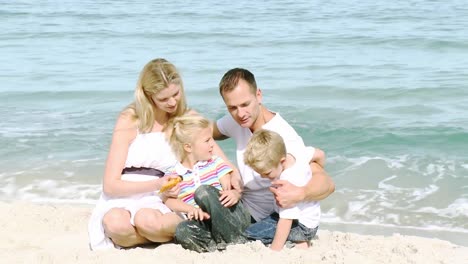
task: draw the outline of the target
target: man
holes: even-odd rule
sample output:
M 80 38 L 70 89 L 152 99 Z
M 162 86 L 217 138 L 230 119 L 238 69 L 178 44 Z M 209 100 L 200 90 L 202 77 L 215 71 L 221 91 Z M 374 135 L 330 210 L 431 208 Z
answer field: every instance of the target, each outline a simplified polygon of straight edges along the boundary
M 254 75 L 247 70 L 237 68 L 229 71 L 224 75 L 220 83 L 220 92 L 230 114 L 218 120 L 213 126 L 213 138 L 218 139 L 233 138 L 237 144 L 236 152 L 240 178 L 237 171 L 232 175 L 231 184 L 234 190 L 230 190 L 242 195 L 242 202 L 237 205 L 247 207 L 244 216 L 239 216 L 243 225 L 248 225 L 252 222 L 259 221 L 272 214 L 275 210 L 275 200 L 278 205 L 284 208 L 291 207 L 302 201 L 316 201 L 324 199 L 334 191 L 335 187 L 333 182 L 320 165 L 314 162 L 309 163 L 313 174 L 312 179 L 303 187 L 295 186 L 287 181 L 279 180 L 272 182 L 263 178 L 244 163 L 243 154 L 247 144 L 254 131 L 262 128 L 278 132 L 285 142 L 288 153 L 302 153 L 306 150 L 308 156 L 306 160 L 311 160 L 315 152 L 321 152 L 321 150 L 310 147 L 306 148 L 301 137 L 296 132 L 279 114 L 270 111 L 262 105 L 262 92 L 257 88 Z M 200 252 L 211 251 L 224 248 L 223 241 L 229 240 L 221 237 L 213 238 L 206 230 L 193 221 L 185 221 L 177 226 L 175 238 L 177 242 L 185 242 L 183 247 Z M 237 206 L 230 203 L 227 194 L 222 191 L 220 196 L 207 193 L 202 190 L 198 194 L 198 188 L 194 197 L 201 202 L 200 206 L 207 212 L 216 213 L 219 203 L 225 207 Z M 236 243 L 242 243 L 247 241 L 240 238 Z M 217 241 L 217 246 L 213 246 L 213 239 Z
M 236 143 L 236 152 L 238 167 L 242 180 L 242 200 L 256 222 L 273 213 L 275 200 L 278 205 L 285 208 L 290 207 L 301 201 L 317 201 L 325 198 L 334 192 L 335 187 L 334 183 L 321 166 L 315 162 L 309 162 L 314 177 L 303 187 L 298 187 L 286 181 L 278 180 L 272 183 L 267 179 L 263 179 L 249 167 L 244 164 L 243 153 L 250 138 L 255 131 L 262 128 L 274 131 L 280 134 L 283 138 L 289 153 L 298 153 L 305 148 L 303 140 L 296 132 L 280 115 L 267 109 L 262 103 L 262 92 L 257 87 L 254 75 L 250 71 L 240 68 L 234 68 L 225 73 L 219 84 L 220 93 L 230 114 L 218 119 L 213 128 L 213 137 L 218 140 L 232 137 Z M 308 147 L 311 161 L 314 151 L 322 152 L 321 150 Z

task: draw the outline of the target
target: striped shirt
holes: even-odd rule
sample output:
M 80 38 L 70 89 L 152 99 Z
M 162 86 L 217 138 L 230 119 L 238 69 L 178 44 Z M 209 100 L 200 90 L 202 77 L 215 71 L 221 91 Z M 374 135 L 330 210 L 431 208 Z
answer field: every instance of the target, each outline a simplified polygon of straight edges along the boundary
M 183 180 L 180 184 L 180 192 L 178 198 L 182 200 L 185 203 L 193 206 L 198 207 L 194 199 L 195 190 L 201 185 L 210 185 L 222 191 L 222 188 L 219 179 L 234 170 L 221 158 L 214 155 L 210 160 L 197 162 L 191 170 L 185 167 L 179 162 L 165 174 L 170 175 L 179 175 L 183 177 Z

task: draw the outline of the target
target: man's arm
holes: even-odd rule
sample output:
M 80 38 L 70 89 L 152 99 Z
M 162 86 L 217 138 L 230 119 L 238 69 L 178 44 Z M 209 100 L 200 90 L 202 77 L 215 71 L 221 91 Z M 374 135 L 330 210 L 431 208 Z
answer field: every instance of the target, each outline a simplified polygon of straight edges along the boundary
M 318 163 L 312 161 L 309 163 L 313 177 L 305 186 L 301 187 L 296 186 L 287 181 L 282 180 L 278 180 L 272 183 L 276 188 L 269 187 L 275 196 L 278 205 L 283 208 L 289 208 L 302 201 L 316 201 L 323 200 L 335 191 L 335 185 L 332 179 Z
M 228 137 L 220 132 L 218 127 L 216 121 L 213 121 L 212 124 L 213 138 L 216 140 L 223 140 L 228 138 Z
M 238 191 L 240 196 L 242 191 L 243 185 L 241 176 L 239 171 L 236 166 L 232 163 L 230 161 L 224 154 L 218 144 L 215 144 L 214 151 L 214 153 L 221 157 L 222 158 L 232 167 L 233 171 L 231 178 L 231 184 L 232 188 Z M 216 121 L 214 121 L 213 123 L 212 121 L 213 138 L 216 140 L 223 140 L 228 138 L 230 138 L 220 132 L 216 123 Z M 222 153 L 222 155 L 218 154 Z

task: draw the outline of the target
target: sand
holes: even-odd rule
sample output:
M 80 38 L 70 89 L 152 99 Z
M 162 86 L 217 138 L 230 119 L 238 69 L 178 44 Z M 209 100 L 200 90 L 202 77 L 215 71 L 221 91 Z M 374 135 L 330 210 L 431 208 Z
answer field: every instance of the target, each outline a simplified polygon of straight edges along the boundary
M 172 243 L 162 245 L 158 247 L 138 248 L 123 250 L 114 249 L 97 251 L 90 251 L 88 246 L 87 223 L 93 206 L 85 205 L 39 204 L 24 202 L 0 202 L 2 238 L 0 246 L 0 259 L 2 263 L 159 263 L 220 263 L 224 264 L 233 263 L 267 263 L 271 264 L 290 263 L 448 263 L 468 264 L 468 247 L 453 244 L 447 241 L 435 239 L 395 234 L 388 236 L 371 236 L 325 230 L 319 230 L 317 237 L 312 242 L 312 247 L 306 250 L 296 249 L 285 249 L 280 252 L 274 252 L 259 242 L 251 242 L 246 244 L 230 246 L 224 251 L 202 254 L 186 250 L 180 246 Z

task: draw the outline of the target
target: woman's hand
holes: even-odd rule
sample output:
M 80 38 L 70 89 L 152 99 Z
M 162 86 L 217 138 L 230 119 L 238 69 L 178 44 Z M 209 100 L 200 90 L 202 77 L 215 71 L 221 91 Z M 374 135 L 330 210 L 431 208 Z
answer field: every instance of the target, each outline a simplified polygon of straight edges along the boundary
M 180 191 L 180 186 L 178 182 L 175 186 L 162 192 L 161 194 L 165 197 L 177 198 Z M 165 176 L 159 179 L 162 181 L 160 186 L 165 186 L 167 184 L 172 180 L 181 177 L 180 176 L 173 176 Z M 159 189 L 161 190 L 162 187 Z
M 187 212 L 187 216 L 189 220 L 198 220 L 202 221 L 210 218 L 210 215 L 202 210 L 203 209 L 193 207 L 193 209 Z

